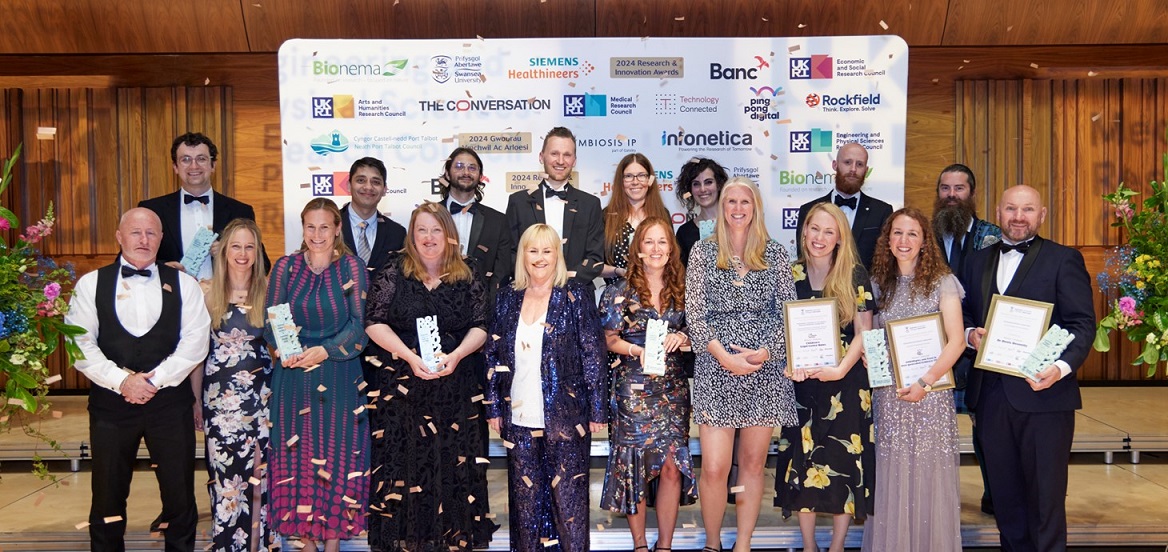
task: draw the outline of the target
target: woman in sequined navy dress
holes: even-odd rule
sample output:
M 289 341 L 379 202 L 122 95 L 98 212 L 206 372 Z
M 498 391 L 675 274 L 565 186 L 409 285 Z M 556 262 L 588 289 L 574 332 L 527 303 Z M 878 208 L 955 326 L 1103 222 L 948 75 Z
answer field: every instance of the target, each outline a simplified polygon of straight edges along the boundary
M 590 286 L 568 279 L 559 236 L 549 225 L 537 224 L 528 228 L 519 239 L 513 285 L 499 289 L 496 310 L 486 348 L 488 373 L 487 406 L 488 424 L 500 434 L 508 451 L 510 549 L 529 552 L 584 551 L 589 549 L 589 468 L 591 433 L 603 430 L 607 421 L 608 366 L 605 361 L 604 339 Z
M 626 514 L 636 550 L 648 549 L 645 531 L 647 503 L 656 505 L 658 538 L 653 550 L 670 550 L 679 505 L 695 503 L 697 488 L 688 444 L 690 411 L 689 387 L 679 349 L 690 342 L 685 332 L 684 273 L 669 219 L 652 217 L 644 220 L 634 235 L 627 279 L 608 286 L 601 300 L 601 314 L 609 351 L 617 355 L 620 363 L 613 368 L 611 446 L 600 508 Z M 647 328 L 650 320 L 661 320 L 669 325 L 665 341 L 665 370 L 663 375 L 646 374 L 643 370 Z
M 928 220 L 918 209 L 906 208 L 893 213 L 884 223 L 873 260 L 872 278 L 878 309 L 874 327 L 883 328 L 889 321 L 940 312 L 947 342 L 939 358 L 923 377 L 900 389 L 891 386 L 875 389 L 873 399 L 876 433 L 876 499 L 864 532 L 863 551 L 947 552 L 961 550 L 960 520 L 959 459 L 956 418 L 951 390 L 932 391 L 928 389 L 953 367 L 965 344 L 961 305 L 964 290 L 942 256 Z

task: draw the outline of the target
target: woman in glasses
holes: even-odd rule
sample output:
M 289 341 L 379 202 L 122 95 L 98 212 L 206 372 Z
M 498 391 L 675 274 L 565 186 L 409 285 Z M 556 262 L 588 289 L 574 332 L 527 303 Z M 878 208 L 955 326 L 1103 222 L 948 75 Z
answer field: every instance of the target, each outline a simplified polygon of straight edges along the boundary
M 648 217 L 659 217 L 669 221 L 670 215 L 663 203 L 652 166 L 648 159 L 640 153 L 631 153 L 622 158 L 616 167 L 610 200 L 604 211 L 604 223 L 605 265 L 601 274 L 608 285 L 625 276 L 630 243 L 638 225 Z

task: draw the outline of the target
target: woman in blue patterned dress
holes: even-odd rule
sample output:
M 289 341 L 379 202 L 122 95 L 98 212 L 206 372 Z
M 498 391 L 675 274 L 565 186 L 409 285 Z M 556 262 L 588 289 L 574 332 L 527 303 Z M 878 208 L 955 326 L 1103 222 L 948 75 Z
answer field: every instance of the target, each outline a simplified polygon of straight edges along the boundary
M 269 284 L 267 306 L 288 303 L 304 352 L 274 362 L 272 417 L 272 450 L 270 464 L 272 530 L 282 535 L 298 536 L 305 552 L 315 552 L 318 541 L 323 541 L 326 552 L 339 551 L 339 540 L 356 537 L 366 526 L 364 510 L 367 504 L 370 435 L 364 397 L 362 368 L 358 358 L 367 341 L 364 325 L 365 265 L 349 251 L 340 237 L 342 220 L 338 207 L 326 197 L 311 200 L 301 213 L 304 241 L 299 252 L 280 258 L 273 267 Z M 270 344 L 276 341 L 269 324 L 264 335 Z
M 534 224 L 521 235 L 518 246 L 513 285 L 499 289 L 491 334 L 486 346 L 488 377 L 486 405 L 489 426 L 500 435 L 508 449 L 510 550 L 526 552 L 587 551 L 589 546 L 589 470 L 591 433 L 603 430 L 607 423 L 608 366 L 605 362 L 603 336 L 590 285 L 568 279 L 559 235 L 547 224 Z
M 269 400 L 271 392 L 272 365 L 264 336 L 266 276 L 257 256 L 262 240 L 258 226 L 251 219 L 234 219 L 223 229 L 220 246 L 213 256 L 213 277 L 202 283 L 206 305 L 212 320 L 210 353 L 203 367 L 192 372 L 191 381 L 196 400 L 194 410 L 196 428 L 205 431 L 205 445 L 212 513 L 212 551 L 267 551 L 272 543 L 267 517 L 268 502 L 267 453 L 269 446 Z
M 645 506 L 655 494 L 658 534 L 653 550 L 670 550 L 679 505 L 694 503 L 698 497 L 688 442 L 690 412 L 689 389 L 679 349 L 690 342 L 685 331 L 684 294 L 684 271 L 670 221 L 651 216 L 642 222 L 634 235 L 627 279 L 608 286 L 601 300 L 601 315 L 609 352 L 617 355 L 621 363 L 613 368 L 613 395 L 610 399 L 612 413 L 610 452 L 601 501 L 602 509 L 626 514 L 636 550 L 647 549 Z M 669 333 L 665 337 L 665 373 L 660 375 L 645 374 L 642 367 L 649 319 L 666 321 Z

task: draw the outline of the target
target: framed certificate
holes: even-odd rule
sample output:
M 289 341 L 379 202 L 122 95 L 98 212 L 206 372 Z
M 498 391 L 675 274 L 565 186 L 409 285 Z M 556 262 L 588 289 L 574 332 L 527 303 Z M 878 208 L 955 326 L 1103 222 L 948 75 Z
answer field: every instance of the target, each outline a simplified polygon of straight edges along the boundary
M 897 389 L 909 386 L 925 375 L 932 367 L 941 354 L 946 342 L 943 320 L 940 312 L 887 322 L 885 323 L 894 376 Z M 931 385 L 934 391 L 954 388 L 955 382 L 951 368 Z
M 1022 371 L 1023 365 L 1042 339 L 1049 325 L 1053 310 L 1053 304 L 1049 303 L 996 294 L 991 297 L 989 312 L 985 324 L 986 334 L 983 338 L 975 360 L 975 367 L 1018 377 L 1027 377 Z
M 842 349 L 837 300 L 829 298 L 790 301 L 784 303 L 786 347 L 788 370 L 803 369 L 832 368 L 838 366 L 842 358 Z

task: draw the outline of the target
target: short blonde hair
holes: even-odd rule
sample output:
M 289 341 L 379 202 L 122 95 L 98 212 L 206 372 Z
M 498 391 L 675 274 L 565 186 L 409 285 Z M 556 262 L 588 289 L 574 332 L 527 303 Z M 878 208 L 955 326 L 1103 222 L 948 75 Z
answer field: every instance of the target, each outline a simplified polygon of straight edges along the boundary
M 524 290 L 530 285 L 523 251 L 532 246 L 550 246 L 556 253 L 556 266 L 553 281 L 553 287 L 563 287 L 567 281 L 566 263 L 563 255 L 561 240 L 559 236 L 553 228 L 545 224 L 536 224 L 529 227 L 520 237 L 516 252 L 516 259 L 514 269 L 514 280 L 512 286 L 514 290 Z

